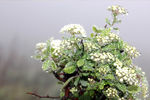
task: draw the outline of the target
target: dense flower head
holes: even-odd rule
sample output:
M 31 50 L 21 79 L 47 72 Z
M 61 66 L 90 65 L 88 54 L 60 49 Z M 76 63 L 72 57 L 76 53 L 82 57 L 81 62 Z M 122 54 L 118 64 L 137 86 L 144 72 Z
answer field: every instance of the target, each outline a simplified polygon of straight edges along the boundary
M 137 75 L 139 79 L 139 84 L 141 87 L 141 92 L 143 97 L 146 98 L 149 96 L 149 84 L 147 78 L 145 76 L 145 72 L 143 72 L 141 68 L 137 66 L 133 65 L 133 69 L 134 67 L 138 73 Z M 140 76 L 140 77 L 139 78 L 139 76 Z
M 46 47 L 46 43 L 37 43 L 36 46 L 36 50 L 43 51 Z
M 84 44 L 85 50 L 90 51 L 94 51 L 92 50 L 98 49 L 98 46 L 94 43 L 90 41 L 85 41 Z
M 105 35 L 100 36 L 102 35 L 98 36 L 96 36 L 96 38 L 100 45 L 103 45 L 101 46 L 108 44 L 112 42 L 118 41 L 120 39 L 118 35 L 113 33 L 108 33 Z
M 98 62 L 105 63 L 109 62 L 107 63 L 114 61 L 114 56 L 110 53 L 109 52 L 105 53 L 106 52 L 102 53 L 96 52 L 95 53 L 91 53 L 90 55 L 92 60 Z
M 120 61 L 117 57 L 115 62 L 114 65 L 115 66 L 118 68 L 122 67 L 123 65 L 121 61 Z
M 117 15 L 122 14 L 127 14 L 128 13 L 126 9 L 118 5 L 114 6 L 112 6 L 108 7 L 108 10 L 112 12 L 112 13 Z
M 77 34 L 81 34 L 82 36 L 86 36 L 86 32 L 83 27 L 79 24 L 68 24 L 70 25 L 66 25 L 59 31 L 62 33 L 69 33 L 73 35 Z
M 59 56 L 61 53 L 61 47 L 60 46 L 62 41 L 60 40 L 52 40 L 51 42 L 51 46 L 54 50 L 53 53 L 55 56 Z
M 106 75 L 109 71 L 110 73 L 110 69 L 109 66 L 100 66 L 98 69 L 99 74 L 104 75 Z
M 116 89 L 115 88 L 111 88 L 111 87 L 106 90 L 106 95 L 111 98 L 117 97 L 118 95 L 118 93 Z
M 118 76 L 119 80 L 121 83 L 125 82 L 130 85 L 137 85 L 138 83 L 137 75 L 136 74 L 134 69 L 127 67 L 118 67 L 116 71 L 116 75 Z
M 78 90 L 74 87 L 70 89 L 70 92 L 73 94 L 77 92 Z
M 131 58 L 135 58 L 139 56 L 140 54 L 135 47 L 131 46 L 126 43 L 124 45 L 124 49 Z

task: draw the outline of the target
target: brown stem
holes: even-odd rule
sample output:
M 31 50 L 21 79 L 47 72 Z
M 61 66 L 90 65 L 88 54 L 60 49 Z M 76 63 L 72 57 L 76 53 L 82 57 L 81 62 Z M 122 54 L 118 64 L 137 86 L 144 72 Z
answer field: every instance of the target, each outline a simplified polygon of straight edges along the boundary
M 65 79 L 60 77 L 60 75 L 56 74 L 58 73 L 53 72 L 54 76 L 59 80 L 63 82 L 67 81 Z
M 39 98 L 48 98 L 55 99 L 59 99 L 61 97 L 54 97 L 46 95 L 47 96 L 41 96 L 35 93 L 29 92 L 25 93 Z

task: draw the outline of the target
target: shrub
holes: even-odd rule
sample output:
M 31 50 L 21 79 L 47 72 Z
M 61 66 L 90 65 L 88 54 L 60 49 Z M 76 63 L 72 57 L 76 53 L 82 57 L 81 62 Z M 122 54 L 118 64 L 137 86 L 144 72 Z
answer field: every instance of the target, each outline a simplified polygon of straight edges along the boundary
M 119 32 L 119 28 L 115 27 L 117 23 L 119 23 L 122 21 L 118 17 L 119 15 L 123 15 L 127 14 L 127 10 L 119 6 L 112 6 L 107 9 L 112 13 L 113 20 L 112 21 L 106 18 L 106 24 L 104 28 L 99 28 L 93 25 L 93 32 L 90 36 L 86 36 L 86 32 L 82 26 L 78 24 L 70 24 L 63 27 L 60 32 L 63 33 L 69 33 L 71 37 L 64 37 L 60 40 L 51 39 L 44 43 L 38 43 L 36 46 L 36 52 L 34 58 L 39 59 L 42 63 L 42 69 L 48 73 L 53 73 L 55 77 L 59 80 L 59 82 L 62 86 L 60 95 L 62 100 L 136 100 L 141 98 L 142 100 L 148 96 L 148 83 L 146 79 L 145 74 L 140 68 L 133 64 L 132 60 L 140 55 L 136 48 L 123 41 L 115 32 Z M 142 94 L 142 96 L 138 95 Z

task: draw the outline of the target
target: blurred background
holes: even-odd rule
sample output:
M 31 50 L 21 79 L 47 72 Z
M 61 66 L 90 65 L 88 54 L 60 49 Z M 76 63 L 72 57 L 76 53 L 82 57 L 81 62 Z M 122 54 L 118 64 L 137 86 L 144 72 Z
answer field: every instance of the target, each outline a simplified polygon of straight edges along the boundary
M 59 95 L 59 87 L 56 80 L 53 76 L 46 73 L 42 71 L 41 67 L 41 63 L 31 58 L 32 54 L 34 56 L 35 44 L 39 42 L 44 42 L 51 37 L 60 38 L 65 35 L 59 33 L 60 28 L 67 24 L 79 24 L 83 25 L 89 35 L 92 31 L 92 25 L 96 25 L 102 27 L 105 25 L 105 17 L 111 18 L 110 13 L 106 10 L 108 6 L 116 4 L 124 7 L 128 9 L 130 15 L 122 17 L 123 22 L 120 25 L 120 36 L 126 41 L 137 48 L 143 55 L 135 60 L 135 63 L 139 66 L 145 71 L 149 81 L 150 77 L 150 41 L 150 0 L 0 0 L 0 100 L 37 100 L 37 98 L 33 97 L 24 93 L 29 92 L 37 92 L 43 95 L 49 94 L 55 96 Z

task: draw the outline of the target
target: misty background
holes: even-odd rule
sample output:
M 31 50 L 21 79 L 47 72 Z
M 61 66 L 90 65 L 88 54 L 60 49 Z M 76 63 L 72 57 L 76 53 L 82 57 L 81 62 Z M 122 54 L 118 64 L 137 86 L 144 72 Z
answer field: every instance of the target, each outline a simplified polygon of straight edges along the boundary
M 59 39 L 64 35 L 59 33 L 60 28 L 67 24 L 81 24 L 86 30 L 89 35 L 92 31 L 92 25 L 96 25 L 102 28 L 105 24 L 105 17 L 111 18 L 110 13 L 106 10 L 108 6 L 115 5 L 115 4 L 120 5 L 124 7 L 129 10 L 129 15 L 122 17 L 122 23 L 119 25 L 120 29 L 120 36 L 126 41 L 130 44 L 134 46 L 141 52 L 142 56 L 136 59 L 135 60 L 136 65 L 140 66 L 146 73 L 147 77 L 150 82 L 150 46 L 150 0 L 0 0 L 0 100 L 37 100 L 37 98 L 33 97 L 24 93 L 29 92 L 37 92 L 42 95 L 48 94 L 53 96 L 57 96 L 59 92 L 59 87 L 56 83 L 56 79 L 52 76 L 42 71 L 41 67 L 41 63 L 31 58 L 32 54 L 34 56 L 35 44 L 39 42 L 44 42 L 51 37 Z

